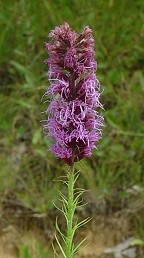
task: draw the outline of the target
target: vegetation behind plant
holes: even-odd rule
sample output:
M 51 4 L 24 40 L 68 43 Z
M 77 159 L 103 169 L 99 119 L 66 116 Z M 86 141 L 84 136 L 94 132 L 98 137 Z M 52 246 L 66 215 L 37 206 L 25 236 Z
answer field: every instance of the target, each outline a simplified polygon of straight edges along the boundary
M 13 202 L 26 208 L 37 214 L 47 214 L 54 209 L 53 202 L 58 203 L 58 189 L 62 187 L 59 181 L 52 181 L 65 173 L 65 168 L 62 162 L 56 159 L 47 149 L 49 145 L 49 139 L 45 139 L 41 128 L 40 121 L 45 116 L 41 113 L 47 106 L 41 102 L 41 97 L 49 86 L 47 80 L 47 66 L 43 63 L 47 57 L 44 42 L 48 41 L 47 35 L 54 26 L 68 22 L 75 31 L 82 31 L 85 25 L 89 25 L 94 30 L 96 58 L 98 63 L 97 76 L 101 84 L 102 94 L 101 101 L 104 105 L 105 127 L 103 131 L 103 138 L 99 143 L 98 150 L 95 150 L 92 157 L 81 162 L 76 167 L 81 170 L 80 187 L 86 187 L 90 192 L 85 198 L 95 202 L 105 203 L 104 213 L 120 210 L 125 210 L 135 214 L 135 231 L 143 240 L 144 188 L 144 73 L 142 69 L 144 64 L 143 54 L 144 18 L 143 14 L 144 4 L 143 0 L 133 1 L 124 0 L 120 1 L 108 0 L 72 1 L 63 0 L 51 1 L 53 0 L 31 1 L 26 0 L 14 1 L 7 0 L 0 3 L 0 29 L 1 33 L 0 38 L 1 59 L 0 68 L 0 86 L 1 90 L 0 101 L 0 127 L 1 131 L 0 144 L 1 154 L 0 165 L 1 169 L 0 176 L 0 185 L 1 205 Z

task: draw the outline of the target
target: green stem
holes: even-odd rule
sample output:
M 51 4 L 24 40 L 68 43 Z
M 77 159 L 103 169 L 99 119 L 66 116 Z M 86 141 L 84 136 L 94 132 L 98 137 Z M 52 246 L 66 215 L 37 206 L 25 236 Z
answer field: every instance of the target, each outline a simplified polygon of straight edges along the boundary
M 67 244 L 66 242 L 67 248 L 66 252 L 67 258 L 73 258 L 73 249 L 72 251 L 73 245 L 73 219 L 75 210 L 74 199 L 74 163 L 71 167 L 70 171 L 68 175 L 68 207 L 67 224 Z

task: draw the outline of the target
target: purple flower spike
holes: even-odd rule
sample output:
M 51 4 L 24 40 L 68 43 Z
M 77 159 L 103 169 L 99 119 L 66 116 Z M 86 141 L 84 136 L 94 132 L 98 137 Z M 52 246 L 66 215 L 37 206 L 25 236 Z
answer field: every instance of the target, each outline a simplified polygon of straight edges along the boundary
M 95 74 L 97 65 L 94 59 L 95 52 L 94 51 L 94 40 L 91 29 L 87 26 L 86 26 L 81 34 L 77 34 L 76 32 L 72 31 L 68 24 L 64 22 L 64 25 L 58 26 L 50 32 L 49 37 L 52 38 L 50 42 L 46 44 L 46 49 L 50 57 L 46 61 L 49 67 L 48 78 L 49 78 L 50 86 L 44 96 L 50 96 L 50 103 L 46 113 L 48 113 L 48 119 L 46 124 L 43 124 L 44 132 L 46 129 L 46 134 L 54 140 L 54 144 L 49 149 L 54 153 L 56 157 L 60 158 L 70 165 L 74 162 L 78 161 L 87 156 L 91 156 L 92 152 L 92 148 L 96 148 L 96 142 L 101 138 L 102 134 L 101 128 L 102 124 L 103 116 L 99 114 L 96 110 L 98 107 L 102 108 L 102 104 L 99 102 L 100 94 L 100 84 Z

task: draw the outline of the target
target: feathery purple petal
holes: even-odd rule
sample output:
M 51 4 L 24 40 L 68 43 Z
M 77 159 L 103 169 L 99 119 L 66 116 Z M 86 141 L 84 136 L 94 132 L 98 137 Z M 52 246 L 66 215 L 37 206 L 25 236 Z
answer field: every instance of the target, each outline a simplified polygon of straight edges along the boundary
M 94 40 L 91 29 L 87 26 L 84 29 L 82 33 L 78 34 L 72 30 L 66 22 L 64 25 L 58 26 L 50 32 L 49 37 L 51 37 L 51 41 L 46 44 L 46 50 L 50 56 L 46 61 L 49 68 L 48 75 L 50 86 L 44 96 L 50 97 L 50 103 L 46 112 L 48 113 L 48 119 L 46 124 L 43 124 L 44 131 L 47 130 L 47 135 L 53 139 L 54 143 L 49 149 L 54 153 L 56 157 L 63 159 L 67 164 L 71 165 L 73 161 L 78 161 L 87 156 L 91 156 L 93 148 L 96 148 L 96 143 L 102 136 L 101 126 L 103 126 L 103 116 L 98 113 L 97 108 L 102 108 L 102 105 L 99 100 L 100 96 L 100 84 L 95 74 L 97 66 L 97 62 L 93 59 L 95 54 L 94 49 Z

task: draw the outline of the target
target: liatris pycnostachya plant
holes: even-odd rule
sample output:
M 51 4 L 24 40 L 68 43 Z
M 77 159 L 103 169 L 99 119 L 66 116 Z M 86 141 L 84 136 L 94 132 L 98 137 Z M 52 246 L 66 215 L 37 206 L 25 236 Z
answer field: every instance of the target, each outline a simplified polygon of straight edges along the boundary
M 67 232 L 65 236 L 60 230 L 56 221 L 56 227 L 62 237 L 64 244 L 64 248 L 60 243 L 58 237 L 56 236 L 57 242 L 64 258 L 72 258 L 77 251 L 80 244 L 76 246 L 73 242 L 74 232 L 81 226 L 87 222 L 87 219 L 80 222 L 74 220 L 74 212 L 79 203 L 79 196 L 82 194 L 83 190 L 75 191 L 74 186 L 77 176 L 74 171 L 74 163 L 86 157 L 90 157 L 92 154 L 92 149 L 95 148 L 98 141 L 102 136 L 101 126 L 103 125 L 103 116 L 98 113 L 97 108 L 103 108 L 99 100 L 100 96 L 100 84 L 95 74 L 97 66 L 97 64 L 94 58 L 94 40 L 91 29 L 87 25 L 84 29 L 82 33 L 78 34 L 74 31 L 72 31 L 70 27 L 66 22 L 64 25 L 58 26 L 48 34 L 52 41 L 46 44 L 46 49 L 50 57 L 46 61 L 49 68 L 48 77 L 50 85 L 44 96 L 49 97 L 50 102 L 46 112 L 48 114 L 48 118 L 43 123 L 43 128 L 46 135 L 52 139 L 53 143 L 50 148 L 56 157 L 61 159 L 69 165 L 69 171 L 67 176 L 68 194 L 68 198 L 61 193 L 63 204 L 61 211 L 62 211 L 66 219 L 67 227 Z

